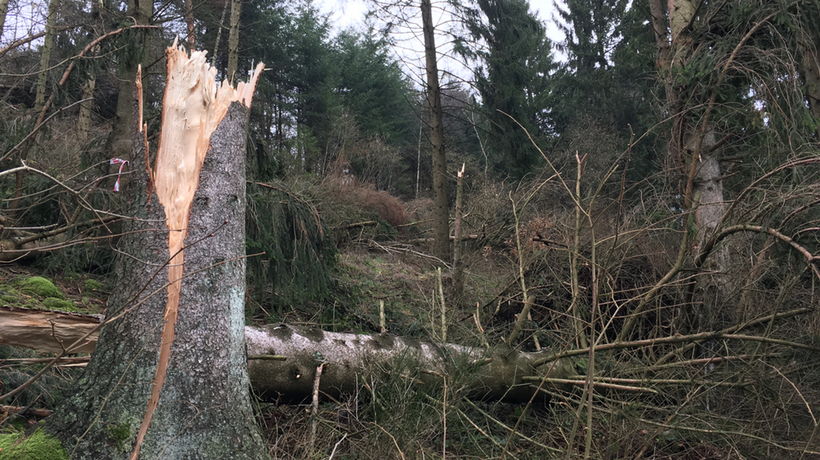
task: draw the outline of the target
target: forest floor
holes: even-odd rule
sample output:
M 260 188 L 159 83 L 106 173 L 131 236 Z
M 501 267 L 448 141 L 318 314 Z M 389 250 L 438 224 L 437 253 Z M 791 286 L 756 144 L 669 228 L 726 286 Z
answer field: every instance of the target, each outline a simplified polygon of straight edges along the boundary
M 569 399 L 548 405 L 519 405 L 496 402 L 472 402 L 459 392 L 457 384 L 436 395 L 416 391 L 402 376 L 392 376 L 383 382 L 363 382 L 362 390 L 342 400 L 327 399 L 320 405 L 316 433 L 311 441 L 311 418 L 307 406 L 255 401 L 258 418 L 274 458 L 384 459 L 389 458 L 516 458 L 521 459 L 566 458 L 565 451 L 582 452 L 586 430 L 577 423 L 576 410 Z M 440 338 L 441 309 L 436 291 L 439 283 L 434 261 L 422 256 L 424 248 L 414 248 L 396 241 L 349 245 L 340 255 L 335 277 L 336 288 L 347 305 L 293 305 L 269 314 L 285 322 L 309 324 L 338 331 L 377 332 L 379 302 L 384 302 L 388 329 L 396 335 L 407 335 L 434 341 Z M 638 420 L 653 418 L 646 407 L 630 410 L 628 405 L 641 406 L 647 402 L 632 398 L 619 411 L 598 413 L 592 427 L 594 458 L 609 459 L 632 458 L 700 460 L 745 458 L 732 446 L 715 443 L 712 435 L 681 431 L 663 424 L 661 417 L 643 424 Z M 17 264 L 0 267 L 0 301 L 9 306 L 95 313 L 104 313 L 108 294 L 115 288 L 107 277 L 85 274 L 60 274 L 32 265 Z M 473 250 L 468 256 L 471 278 L 468 288 L 472 296 L 489 298 L 503 292 L 513 280 L 497 274 L 513 272 L 513 260 Z M 48 409 L 56 408 L 81 370 L 74 367 L 58 367 L 8 404 Z M 477 346 L 481 332 L 472 313 L 476 307 L 466 307 L 450 310 L 448 341 Z M 6 362 L 0 366 L 1 389 L 7 392 L 38 371 L 40 365 L 17 365 Z M 22 430 L 41 419 L 33 415 L 8 416 L 1 422 L 0 431 Z M 492 344 L 504 339 L 494 323 L 506 320 L 490 313 L 483 321 L 484 332 Z M 39 357 L 35 352 L 19 348 L 0 347 L 0 359 Z M 445 274 L 441 285 L 448 290 L 452 280 Z

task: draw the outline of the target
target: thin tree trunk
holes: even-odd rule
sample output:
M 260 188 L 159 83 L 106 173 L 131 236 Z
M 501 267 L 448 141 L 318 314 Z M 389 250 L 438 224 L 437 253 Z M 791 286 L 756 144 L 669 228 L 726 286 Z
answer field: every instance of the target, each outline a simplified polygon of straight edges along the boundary
M 433 218 L 434 224 L 434 254 L 442 260 L 448 260 L 450 252 L 449 247 L 449 213 L 448 204 L 446 160 L 444 145 L 443 116 L 441 102 L 441 94 L 438 77 L 437 62 L 437 52 L 435 42 L 435 31 L 432 16 L 432 9 L 431 0 L 421 0 L 421 8 L 426 64 L 427 97 L 430 113 L 430 121 L 432 152 L 432 167 L 434 202 Z
M 818 53 L 818 46 L 820 46 L 820 35 L 813 40 L 798 38 L 798 50 L 800 54 L 799 65 L 799 69 L 804 81 L 803 83 L 804 93 L 809 105 L 812 115 L 817 126 L 816 130 L 819 141 L 820 139 L 820 53 Z
M 224 27 L 224 21 L 228 6 L 230 0 L 225 0 L 222 11 L 220 19 L 212 57 L 211 65 L 215 67 L 220 43 L 221 39 L 222 31 Z
M 421 153 L 422 128 L 420 125 L 419 130 L 418 142 L 417 153 L 417 157 L 415 189 L 415 199 L 418 199 L 420 196 L 420 187 Z
M 461 303 L 463 292 L 464 278 L 463 274 L 464 272 L 462 260 L 462 228 L 461 230 L 462 218 L 463 182 L 465 166 L 464 163 L 457 175 L 457 187 L 455 207 L 454 234 L 453 269 L 454 285 L 454 299 L 457 305 Z
M 43 44 L 40 50 L 40 62 L 36 87 L 36 91 L 34 111 L 36 113 L 40 112 L 44 106 L 48 72 L 51 55 L 51 51 L 54 43 L 57 8 L 60 0 L 50 0 L 48 8 L 46 23 L 46 33 L 43 39 Z M 11 204 L 8 214 L 12 220 L 16 215 L 22 194 L 24 171 L 18 171 L 15 175 L 15 180 L 14 199 Z M 30 149 L 25 147 L 21 152 L 20 157 L 21 161 L 25 160 Z M 4 10 L 3 18 L 5 18 L 6 3 Z M 27 147 L 33 144 L 27 143 Z
M 196 46 L 195 31 L 195 20 L 193 12 L 193 4 L 192 0 L 184 0 L 184 5 L 186 22 L 187 26 L 187 40 L 190 51 L 194 51 Z
M 245 134 L 250 110 L 229 101 L 243 98 L 250 106 L 250 95 L 232 96 L 222 91 L 209 97 L 198 93 L 216 88 L 202 52 L 188 60 L 192 69 L 202 69 L 203 76 L 193 81 L 177 76 L 181 89 L 166 88 L 162 122 L 163 132 L 153 179 L 147 170 L 142 133 L 137 133 L 136 108 L 132 117 L 132 151 L 128 157 L 130 169 L 122 194 L 129 199 L 129 215 L 119 247 L 121 255 L 116 268 L 116 287 L 109 301 L 108 317 L 124 316 L 103 327 L 94 353 L 73 394 L 48 421 L 47 429 L 60 439 L 75 459 L 112 459 L 139 458 L 188 459 L 267 459 L 267 449 L 255 423 L 250 401 L 244 341 L 245 264 L 244 260 L 245 164 Z M 174 61 L 168 51 L 169 74 Z M 138 431 L 146 435 L 140 446 Z M 194 129 L 172 129 L 183 124 Z M 200 163 L 201 173 L 191 169 Z
M 0 0 L 0 36 L 2 36 L 4 27 L 4 24 L 8 9 L 9 0 Z
M 112 157 L 124 159 L 130 157 L 133 139 L 133 130 L 137 123 L 132 117 L 134 113 L 133 108 L 135 103 L 133 86 L 139 64 L 146 65 L 150 46 L 150 32 L 146 30 L 134 36 L 135 43 L 130 44 L 133 48 L 132 52 L 137 53 L 142 59 L 126 59 L 118 79 L 119 83 L 116 113 L 112 126 L 112 130 L 107 141 L 106 150 Z M 153 16 L 153 3 L 149 1 L 144 1 L 128 0 L 128 15 L 133 18 L 137 24 L 148 24 Z
M 241 0 L 231 0 L 231 6 L 230 27 L 228 43 L 228 54 L 227 75 L 228 81 L 234 81 L 235 79 L 238 66 L 239 30 L 239 26 L 242 2 Z
M 81 103 L 78 115 L 78 122 L 77 129 L 78 139 L 81 144 L 85 143 L 89 134 L 92 109 L 94 103 L 93 96 L 96 83 L 96 77 L 92 74 L 86 81 L 82 88 L 81 98 L 87 100 Z
M 81 104 L 78 116 L 78 138 L 81 143 L 85 143 L 88 137 L 90 129 L 92 109 L 94 104 L 93 97 L 96 84 L 96 75 L 90 74 L 81 89 L 81 99 L 89 99 Z M 90 13 L 88 19 L 89 23 L 94 25 L 94 27 L 102 29 L 103 27 L 100 9 L 101 4 L 92 1 Z M 94 160 L 90 158 L 89 149 L 83 149 L 82 158 L 85 164 L 94 164 Z M 93 37 L 89 33 L 89 38 L 93 41 Z M 94 55 L 98 54 L 95 50 Z
M 54 44 L 57 9 L 60 0 L 50 0 L 48 8 L 46 27 L 46 32 L 41 49 L 40 62 L 36 92 L 35 103 L 35 112 L 39 112 L 42 108 L 45 102 L 45 95 L 47 84 L 47 79 L 52 49 Z

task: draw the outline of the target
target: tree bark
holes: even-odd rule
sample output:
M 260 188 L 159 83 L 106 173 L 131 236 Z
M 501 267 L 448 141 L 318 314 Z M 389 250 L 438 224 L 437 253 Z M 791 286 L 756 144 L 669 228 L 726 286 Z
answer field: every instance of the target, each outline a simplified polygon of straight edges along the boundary
M 465 394 L 471 398 L 522 403 L 529 401 L 535 390 L 523 380 L 524 376 L 547 375 L 551 378 L 566 378 L 573 373 L 571 360 L 560 360 L 537 366 L 533 364 L 545 354 L 520 352 L 503 346 L 490 350 L 447 343 L 435 344 L 394 336 L 327 332 L 318 329 L 281 324 L 258 327 L 248 325 L 244 328 L 247 347 L 250 383 L 256 395 L 266 400 L 301 402 L 312 396 L 315 370 L 323 361 L 326 365 L 320 381 L 320 392 L 336 398 L 360 389 L 363 381 L 372 382 L 370 378 L 382 379 L 389 374 L 407 375 L 420 386 L 442 384 L 441 374 L 451 376 L 468 371 L 464 380 Z M 101 321 L 100 317 L 43 310 L 0 308 L 0 344 L 32 348 L 42 352 L 58 352 L 62 349 L 52 333 L 51 320 L 56 324 L 56 338 L 66 345 L 87 333 Z M 98 338 L 92 334 L 80 352 L 92 352 Z
M 465 167 L 464 163 L 457 175 L 457 187 L 455 207 L 454 232 L 453 283 L 454 301 L 460 305 L 462 301 L 463 291 L 463 276 L 464 270 L 462 262 L 462 232 L 461 228 L 462 218 L 463 183 Z
M 187 41 L 190 51 L 194 51 L 196 46 L 195 31 L 195 20 L 193 10 L 193 0 L 184 0 L 184 5 L 188 36 L 187 34 Z
M 444 145 L 443 116 L 437 66 L 437 54 L 435 42 L 435 29 L 432 17 L 432 9 L 431 0 L 421 0 L 421 8 L 426 64 L 427 97 L 430 113 L 430 137 L 432 149 L 432 165 L 434 204 L 433 216 L 434 226 L 434 255 L 445 261 L 450 259 L 449 240 L 449 219 L 446 160 Z
M 696 232 L 695 241 L 698 247 L 714 235 L 726 209 L 721 178 L 721 169 L 716 150 L 718 143 L 708 118 L 714 103 L 714 93 L 711 101 L 704 101 L 707 109 L 703 119 L 691 119 L 686 101 L 692 97 L 680 92 L 685 88 L 677 79 L 691 57 L 696 46 L 690 34 L 691 24 L 697 9 L 697 2 L 690 0 L 669 0 L 666 19 L 660 0 L 650 0 L 650 9 L 657 50 L 657 66 L 664 85 L 671 124 L 670 138 L 667 149 L 667 163 L 670 173 L 676 178 L 685 210 L 694 212 Z M 723 246 L 711 259 L 708 267 L 713 274 L 710 280 L 700 283 L 700 288 L 709 295 L 713 308 L 724 302 L 732 290 L 727 272 L 728 268 L 728 250 Z
M 118 79 L 119 83 L 116 113 L 114 119 L 111 132 L 107 141 L 106 150 L 111 157 L 125 159 L 131 155 L 134 129 L 137 121 L 132 118 L 135 100 L 133 86 L 138 66 L 147 64 L 147 56 L 150 45 L 150 31 L 146 30 L 136 34 L 135 38 L 137 42 L 131 44 L 133 48 L 131 52 L 136 54 L 139 58 L 123 59 L 123 66 Z M 127 14 L 138 24 L 145 25 L 149 23 L 153 14 L 153 2 L 146 1 L 129 0 Z
M 86 100 L 81 103 L 78 115 L 78 139 L 82 144 L 85 143 L 89 135 L 92 109 L 94 102 L 94 91 L 96 84 L 96 76 L 91 75 L 82 86 L 81 98 Z
M 803 78 L 803 90 L 816 125 L 817 140 L 820 140 L 820 53 L 818 53 L 818 47 L 820 47 L 820 34 L 813 32 L 811 39 L 804 37 L 798 37 L 799 66 L 799 70 Z
M 241 10 L 242 0 L 231 0 L 231 7 L 230 26 L 228 42 L 228 52 L 227 79 L 231 82 L 235 81 L 238 64 L 239 32 L 239 25 L 241 14 Z
M 442 376 L 466 372 L 464 391 L 468 397 L 521 403 L 529 401 L 536 390 L 521 377 L 546 374 L 554 378 L 563 378 L 573 372 L 571 363 L 565 360 L 552 362 L 537 368 L 532 364 L 544 354 L 522 352 L 502 346 L 490 351 L 448 343 L 436 344 L 396 336 L 338 333 L 286 325 L 271 325 L 262 327 L 246 327 L 249 362 L 249 372 L 255 393 L 266 399 L 301 401 L 311 396 L 316 367 L 323 362 L 327 363 L 321 377 L 320 392 L 333 397 L 352 392 L 363 382 L 393 374 L 405 376 L 420 386 L 442 384 Z M 286 359 L 276 359 L 272 356 L 281 356 Z
M 0 0 L 0 36 L 2 36 L 4 28 L 4 24 L 8 9 L 9 0 Z
M 116 287 L 109 301 L 108 317 L 123 316 L 102 328 L 96 350 L 82 377 L 77 380 L 75 391 L 49 420 L 46 428 L 62 441 L 75 459 L 124 459 L 139 451 L 140 458 L 187 459 L 267 459 L 267 448 L 257 428 L 250 403 L 244 343 L 245 246 L 244 231 L 245 193 L 245 134 L 250 110 L 237 103 L 225 103 L 226 113 L 208 141 L 195 134 L 209 125 L 192 116 L 197 104 L 193 97 L 180 97 L 184 103 L 192 103 L 180 135 L 184 142 L 196 142 L 196 148 L 208 148 L 199 176 L 179 185 L 192 189 L 191 204 L 162 200 L 162 187 L 152 187 L 143 139 L 132 124 L 131 173 L 124 182 L 124 195 L 129 198 L 130 216 L 119 244 L 120 257 L 116 270 Z M 165 164 L 158 161 L 153 175 L 157 182 L 168 181 L 168 169 L 189 170 L 192 160 L 186 156 Z M 172 208 L 190 207 L 190 218 L 180 230 L 161 202 Z M 158 405 L 149 424 L 145 425 L 146 404 L 159 386 Z M 177 236 L 184 235 L 184 267 L 179 252 L 169 249 Z M 171 346 L 168 367 L 162 380 L 158 367 L 167 346 Z M 140 449 L 134 449 L 140 424 L 148 427 Z M 168 99 L 170 91 L 166 88 L 162 128 L 169 124 Z M 178 295 L 179 315 L 174 328 L 171 305 Z M 206 78 L 190 88 L 213 88 L 216 84 Z M 164 130 L 159 151 L 172 134 Z M 182 267 L 184 279 L 172 274 Z M 137 121 L 136 109 L 130 119 Z M 172 255 L 175 263 L 166 264 Z M 220 101 L 220 93 L 211 99 Z
M 42 108 L 45 102 L 45 95 L 47 83 L 47 78 L 51 54 L 55 37 L 55 30 L 57 11 L 59 0 L 50 0 L 48 10 L 46 24 L 46 32 L 41 49 L 40 63 L 38 77 L 35 101 L 35 112 L 39 112 Z

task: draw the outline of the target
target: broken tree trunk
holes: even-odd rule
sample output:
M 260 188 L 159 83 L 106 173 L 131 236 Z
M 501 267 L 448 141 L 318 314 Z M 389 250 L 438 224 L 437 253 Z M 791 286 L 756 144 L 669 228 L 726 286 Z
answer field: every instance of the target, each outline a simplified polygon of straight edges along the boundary
M 260 435 L 251 409 L 244 344 L 245 247 L 244 230 L 245 194 L 245 135 L 254 83 L 234 89 L 224 84 L 217 90 L 214 71 L 205 62 L 205 53 L 195 52 L 189 58 L 180 46 L 167 49 L 167 83 L 163 105 L 162 129 L 155 169 L 150 172 L 144 134 L 133 124 L 132 150 L 128 160 L 131 174 L 125 179 L 123 193 L 129 201 L 129 219 L 119 244 L 116 287 L 109 301 L 108 316 L 116 319 L 102 328 L 95 351 L 82 377 L 77 380 L 73 396 L 64 401 L 47 424 L 47 429 L 61 440 L 74 458 L 257 459 L 268 458 L 266 445 Z M 112 439 L 112 431 L 122 434 Z
M 362 389 L 356 386 L 373 378 L 382 379 L 388 374 L 402 374 L 422 385 L 442 385 L 441 375 L 465 374 L 464 387 L 467 396 L 478 399 L 525 403 L 534 394 L 534 388 L 523 380 L 523 376 L 546 375 L 554 379 L 566 378 L 573 373 L 570 361 L 557 361 L 538 366 L 532 364 L 544 354 L 521 352 L 502 347 L 492 350 L 449 344 L 434 344 L 403 337 L 329 332 L 316 329 L 286 325 L 270 325 L 261 327 L 245 326 L 245 334 L 248 353 L 250 382 L 255 394 L 266 400 L 300 402 L 310 397 L 313 390 L 314 374 L 319 363 L 326 363 L 320 382 L 320 392 L 334 398 Z M 22 346 L 41 351 L 61 351 L 59 340 L 69 343 L 68 337 L 80 338 L 100 322 L 99 317 L 40 310 L 0 308 L 0 345 Z M 49 321 L 55 319 L 62 320 L 55 340 Z M 91 352 L 97 339 L 94 333 L 88 339 L 89 344 L 82 350 Z M 17 333 L 17 326 L 26 333 Z

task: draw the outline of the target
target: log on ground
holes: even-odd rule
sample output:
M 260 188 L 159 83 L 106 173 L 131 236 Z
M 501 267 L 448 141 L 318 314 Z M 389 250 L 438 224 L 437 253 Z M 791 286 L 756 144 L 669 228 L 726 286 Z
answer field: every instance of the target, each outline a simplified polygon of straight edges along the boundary
M 245 327 L 250 381 L 255 393 L 267 401 L 301 402 L 312 395 L 315 369 L 322 362 L 326 363 L 320 382 L 320 393 L 336 398 L 354 391 L 368 379 L 383 379 L 389 375 L 404 375 L 421 387 L 428 385 L 441 386 L 446 375 L 450 384 L 454 375 L 463 376 L 464 392 L 473 399 L 527 402 L 534 393 L 536 385 L 522 380 L 523 376 L 548 375 L 552 378 L 565 378 L 572 373 L 571 365 L 567 360 L 548 363 L 537 368 L 532 365 L 544 354 L 523 352 L 501 347 L 490 350 L 447 343 L 435 344 L 404 337 L 330 332 L 321 329 L 281 324 Z M 0 309 L 0 344 L 27 347 L 43 352 L 59 351 L 61 346 L 52 335 L 51 321 L 55 318 L 67 320 L 60 327 L 61 334 L 79 338 L 101 322 L 99 316 L 5 307 Z M 25 336 L 8 334 L 2 327 L 12 318 L 27 323 Z M 85 340 L 90 344 L 76 352 L 90 352 L 96 342 L 96 332 Z M 63 340 L 62 346 L 69 346 L 71 341 Z

